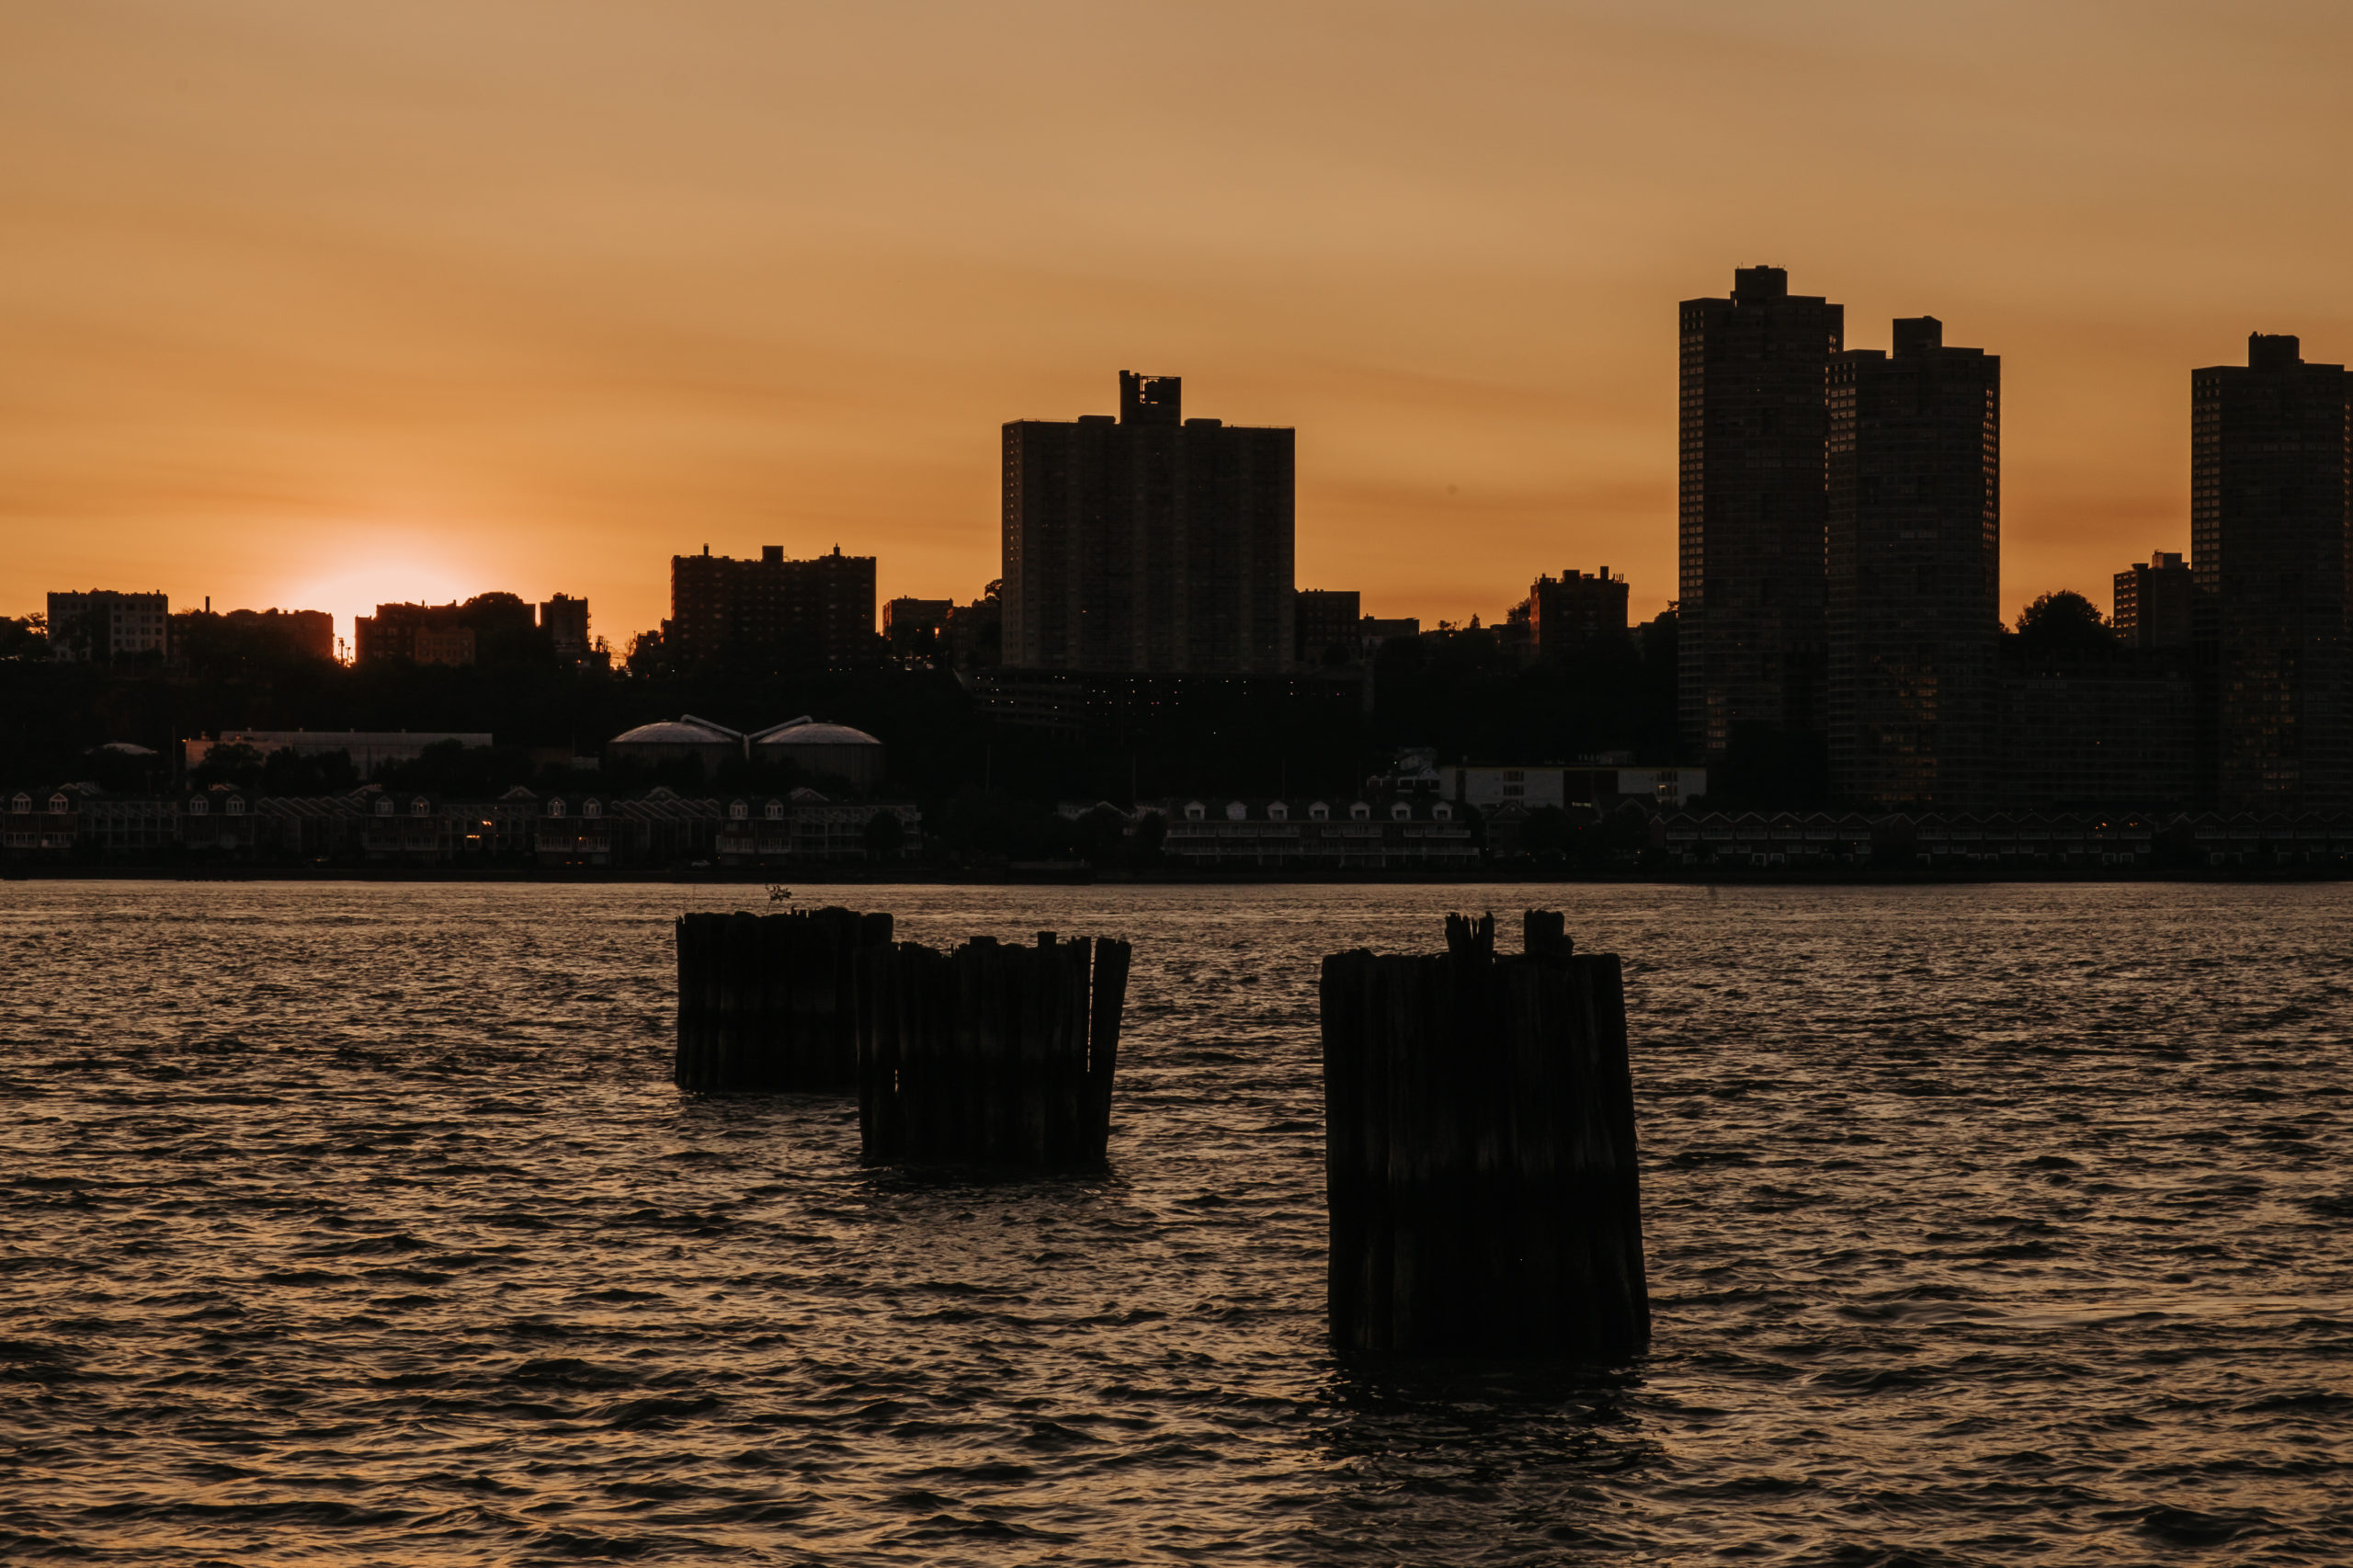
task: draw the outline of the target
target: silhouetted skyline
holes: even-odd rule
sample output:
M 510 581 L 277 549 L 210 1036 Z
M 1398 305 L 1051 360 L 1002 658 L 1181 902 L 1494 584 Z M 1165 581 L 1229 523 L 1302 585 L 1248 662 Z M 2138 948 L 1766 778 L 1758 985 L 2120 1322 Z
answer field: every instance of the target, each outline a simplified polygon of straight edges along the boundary
M 0 449 L 0 610 L 21 615 L 53 586 L 161 586 L 178 603 L 324 607 L 348 623 L 381 600 L 449 601 L 489 585 L 587 596 L 608 630 L 655 624 L 665 562 L 682 548 L 813 556 L 838 542 L 880 558 L 880 597 L 967 597 L 995 574 L 998 425 L 1084 408 L 1106 365 L 1176 366 L 1225 419 L 1300 429 L 1298 580 L 1358 586 L 1369 614 L 1466 620 L 1563 561 L 1608 561 L 1631 582 L 1637 620 L 1675 597 L 1673 301 L 1718 290 L 1729 265 L 1776 261 L 1873 324 L 1932 310 L 2005 354 L 2008 410 L 2005 608 L 2189 542 L 2178 370 L 2233 358 L 2247 330 L 2301 331 L 2318 359 L 2347 353 L 2341 279 L 2353 213 L 2313 199 L 2347 138 L 2342 29 L 2326 10 L 2268 10 L 2260 26 L 2203 13 L 2076 9 L 1456 7 L 1343 28 L 1324 13 L 941 13 L 911 28 L 881 13 L 704 5 L 663 17 L 420 5 L 387 12 L 39 8 L 19 18 L 0 67 L 1 320 L 12 348 Z

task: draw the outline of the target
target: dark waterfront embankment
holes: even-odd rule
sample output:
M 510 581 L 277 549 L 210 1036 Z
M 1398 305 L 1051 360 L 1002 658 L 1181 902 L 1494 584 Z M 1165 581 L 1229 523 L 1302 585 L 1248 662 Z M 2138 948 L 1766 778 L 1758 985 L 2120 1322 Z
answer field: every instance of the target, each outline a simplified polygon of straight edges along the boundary
M 530 886 L 661 886 L 857 888 L 891 886 L 999 888 L 1075 886 L 1153 888 L 1606 887 L 1702 888 L 1706 887 L 1869 888 L 2008 886 L 2292 885 L 2353 881 L 2353 870 L 2332 868 L 2030 868 L 1963 870 L 1709 868 L 1534 872 L 1519 867 L 1465 872 L 1390 870 L 1346 874 L 1308 870 L 1132 871 L 1122 869 L 1039 874 L 999 868 L 949 869 L 894 868 L 870 873 L 854 866 L 826 865 L 798 870 L 778 868 L 647 869 L 643 868 L 267 867 L 42 866 L 0 869 L 0 882 L 441 883 Z
M 2353 1550 L 2353 985 L 2343 959 L 2353 894 L 2341 885 L 1616 886 L 903 886 L 859 892 L 911 941 L 1114 928 L 1136 943 L 1107 1174 L 983 1184 L 861 1165 L 856 1109 L 836 1097 L 683 1096 L 671 1085 L 676 915 L 767 905 L 750 887 L 78 881 L 0 886 L 0 1089 L 12 1109 L 0 1146 L 0 1559 L 107 1564 L 630 1562 L 878 1565 L 1034 1562 L 2017 1564 L 2341 1563 Z M 1334 1356 L 1326 1335 L 1317 955 L 1422 949 L 1444 909 L 1561 907 L 1581 948 L 1624 954 L 1654 1332 L 1647 1355 L 1598 1365 L 1399 1364 Z

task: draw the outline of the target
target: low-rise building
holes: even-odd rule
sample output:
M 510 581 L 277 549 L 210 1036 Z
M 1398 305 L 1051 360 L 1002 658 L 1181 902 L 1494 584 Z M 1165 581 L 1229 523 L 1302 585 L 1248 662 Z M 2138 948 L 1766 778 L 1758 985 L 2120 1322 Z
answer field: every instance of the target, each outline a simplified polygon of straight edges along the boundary
M 716 830 L 714 849 L 722 864 L 736 865 L 864 860 L 877 858 L 869 846 L 869 831 L 877 813 L 890 813 L 899 824 L 899 846 L 887 858 L 902 860 L 917 852 L 922 815 L 914 804 L 833 801 L 818 790 L 803 787 L 791 791 L 789 797 L 736 798 L 726 802 Z
M 865 791 L 880 788 L 887 773 L 887 749 L 875 736 L 847 725 L 819 721 L 809 715 L 803 715 L 750 734 L 746 739 L 747 751 L 754 761 L 793 764 L 813 777 L 837 778 Z
M 244 792 L 224 784 L 188 794 L 182 802 L 179 820 L 182 845 L 191 852 L 234 857 L 248 857 L 254 852 L 258 835 L 256 815 L 251 811 L 251 800 Z
M 168 616 L 168 654 L 173 663 L 185 665 L 244 662 L 257 655 L 276 659 L 333 660 L 336 655 L 333 616 L 327 611 L 238 608 L 215 614 L 208 600 L 204 608 L 173 613 Z
M 178 799 L 138 796 L 112 796 L 88 791 L 78 800 L 76 833 L 83 842 L 106 858 L 136 858 L 158 855 L 182 845 Z
M 605 758 L 608 763 L 658 766 L 692 762 L 706 778 L 715 777 L 723 766 L 745 757 L 745 737 L 741 732 L 688 713 L 674 721 L 659 721 L 632 728 L 606 743 Z
M 1359 628 L 1362 619 L 1360 591 L 1299 589 L 1294 592 L 1294 654 L 1297 662 L 1312 668 L 1360 660 L 1364 653 Z
M 369 860 L 422 865 L 448 863 L 455 858 L 461 835 L 459 823 L 425 794 L 380 792 L 375 795 L 364 820 L 360 849 Z
M 1654 846 L 1664 850 L 1668 862 L 1688 867 L 1718 865 L 1760 868 L 1853 867 L 1871 864 L 1875 856 L 1873 820 L 1859 813 L 1723 812 L 1661 814 L 1650 829 Z
M 1565 567 L 1560 578 L 1540 575 L 1524 602 L 1513 611 L 1513 619 L 1525 625 L 1529 650 L 1538 657 L 1557 657 L 1578 649 L 1597 637 L 1622 638 L 1626 635 L 1630 586 L 1624 576 L 1613 577 L 1606 564 L 1593 576 Z
M 1912 862 L 1935 868 L 2085 867 L 2146 866 L 2154 863 L 2155 822 L 2134 813 L 2069 813 L 2029 811 L 1886 818 L 1881 834 L 1892 861 L 1903 863 L 1903 829 L 1909 828 Z
M 978 712 L 993 722 L 1065 735 L 1106 737 L 1132 733 L 1180 710 L 1292 715 L 1301 722 L 1370 711 L 1371 689 L 1363 670 L 1336 667 L 1288 675 L 1142 674 L 1057 670 L 994 670 L 971 676 L 967 683 Z
M 51 659 L 63 662 L 108 661 L 147 654 L 162 657 L 168 652 L 170 613 L 165 593 L 94 589 L 81 592 L 53 592 L 47 594 L 47 623 Z
M 1392 641 L 1412 641 L 1421 635 L 1421 624 L 1417 617 L 1384 618 L 1365 615 L 1358 624 L 1358 639 L 1362 656 L 1368 660 L 1377 654 L 1381 647 Z
M 0 849 L 33 854 L 71 851 L 79 840 L 80 822 L 77 805 L 82 790 L 71 787 L 40 792 L 19 790 L 10 798 L 5 818 L 0 820 Z
M 1370 870 L 1470 869 L 1479 862 L 1479 847 L 1468 812 L 1442 799 L 1400 796 L 1376 799 L 1254 800 L 1195 798 L 1152 802 L 1138 813 L 1161 815 L 1166 824 L 1160 852 L 1173 862 L 1205 869 L 1311 869 Z
M 591 650 L 589 608 L 587 599 L 559 593 L 538 606 L 539 627 L 548 637 L 558 661 L 577 665 L 586 660 Z
M 2137 563 L 2115 574 L 2111 620 L 2118 640 L 2128 648 L 2187 648 L 2191 643 L 2196 594 L 2193 573 L 2181 553 L 2157 551 L 2146 565 Z
M 1754 812 L 1661 815 L 1653 830 L 1654 844 L 1675 866 L 1802 869 L 1877 867 L 1884 869 L 1975 869 L 2146 867 L 2154 864 L 2159 823 L 2135 814 L 2022 812 L 1888 814 Z
M 2353 816 L 2318 812 L 2225 814 L 2209 812 L 2182 815 L 2167 826 L 2163 835 L 2173 843 L 2185 864 L 2222 869 L 2345 869 L 2353 866 Z
M 1439 790 L 1447 798 L 1485 810 L 1512 803 L 1532 810 L 1543 807 L 1587 806 L 1605 813 L 1630 801 L 1645 803 L 1662 811 L 1676 811 L 1707 792 L 1707 770 L 1699 767 L 1665 767 L 1463 764 L 1436 768 Z
M 902 597 L 885 602 L 882 613 L 882 631 L 896 652 L 905 654 L 928 653 L 937 651 L 956 606 L 952 599 Z

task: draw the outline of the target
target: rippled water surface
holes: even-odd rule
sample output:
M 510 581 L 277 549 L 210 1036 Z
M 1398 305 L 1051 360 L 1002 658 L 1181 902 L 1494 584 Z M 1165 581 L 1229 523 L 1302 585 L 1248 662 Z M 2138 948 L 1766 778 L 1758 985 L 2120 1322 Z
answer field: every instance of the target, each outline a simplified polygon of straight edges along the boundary
M 2107 887 L 1862 890 L 1506 889 L 865 889 L 916 940 L 1053 929 L 1131 936 L 1137 959 L 1108 1177 L 981 1186 L 861 1168 L 850 1103 L 681 1096 L 669 1083 L 672 915 L 740 902 L 719 888 L 16 882 L 0 886 L 0 1561 L 157 1563 L 713 1562 L 800 1563 L 1239 1562 L 2321 1563 L 2353 1560 L 2353 1187 L 2345 888 Z M 1345 946 L 1435 948 L 1442 910 L 1563 906 L 1580 943 L 1627 956 L 1657 1339 L 1640 1361 L 1586 1368 L 1344 1365 L 1325 1345 L 1314 959 Z

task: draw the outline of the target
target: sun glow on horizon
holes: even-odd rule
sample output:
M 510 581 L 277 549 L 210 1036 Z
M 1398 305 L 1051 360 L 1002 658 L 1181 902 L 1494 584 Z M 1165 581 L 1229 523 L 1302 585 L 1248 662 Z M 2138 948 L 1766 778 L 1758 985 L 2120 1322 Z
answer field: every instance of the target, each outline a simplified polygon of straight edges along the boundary
M 280 608 L 325 610 L 334 618 L 339 656 L 348 662 L 356 652 L 356 620 L 374 614 L 379 604 L 408 602 L 440 605 L 463 600 L 499 585 L 478 580 L 485 575 L 405 552 L 396 556 L 345 557 L 333 568 L 307 575 L 286 591 Z

